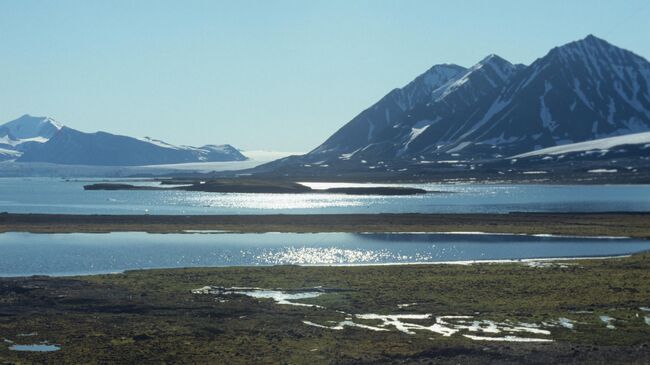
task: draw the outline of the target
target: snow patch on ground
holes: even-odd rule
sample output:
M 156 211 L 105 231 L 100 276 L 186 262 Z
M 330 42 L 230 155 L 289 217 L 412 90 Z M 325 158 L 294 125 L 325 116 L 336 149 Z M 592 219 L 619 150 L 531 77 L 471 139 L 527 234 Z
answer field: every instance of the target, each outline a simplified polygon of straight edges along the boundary
M 277 304 L 299 306 L 323 308 L 321 306 L 306 303 L 294 302 L 296 300 L 306 299 L 318 297 L 325 292 L 319 291 L 300 291 L 288 292 L 280 290 L 270 290 L 258 288 L 240 287 L 225 288 L 210 286 L 204 286 L 204 287 L 192 290 L 192 294 L 234 295 L 243 295 L 259 299 L 273 299 Z
M 611 329 L 615 329 L 616 327 L 612 324 L 615 320 L 615 319 L 609 316 L 604 315 L 600 315 L 599 318 L 606 326 L 606 328 Z
M 475 340 L 484 341 L 519 342 L 552 342 L 552 339 L 539 336 L 550 336 L 551 332 L 536 324 L 501 322 L 486 320 L 477 320 L 472 316 L 440 316 L 434 317 L 430 314 L 390 314 L 386 315 L 374 314 L 359 314 L 347 317 L 341 322 L 328 321 L 329 324 L 320 324 L 309 321 L 303 321 L 303 323 L 320 328 L 334 330 L 342 330 L 346 327 L 362 328 L 374 331 L 387 331 L 391 329 L 413 336 L 419 332 L 431 332 L 446 337 L 461 333 L 465 337 Z M 529 335 L 539 337 L 519 337 L 512 334 L 525 333 Z M 358 321 L 370 321 L 378 324 L 371 325 Z M 430 323 L 420 324 L 428 319 Z
M 615 173 L 619 170 L 615 169 L 591 169 L 593 170 L 588 170 L 588 173 Z

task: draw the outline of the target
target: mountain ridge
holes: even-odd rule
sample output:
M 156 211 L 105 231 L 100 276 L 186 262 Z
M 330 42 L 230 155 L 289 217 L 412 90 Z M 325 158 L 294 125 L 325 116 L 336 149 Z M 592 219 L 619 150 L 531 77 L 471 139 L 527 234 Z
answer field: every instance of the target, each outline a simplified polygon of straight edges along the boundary
M 49 117 L 36 117 L 26 114 L 0 126 L 0 160 L 14 160 L 18 162 L 40 162 L 73 165 L 108 166 L 132 166 L 202 162 L 243 161 L 247 158 L 231 145 L 208 145 L 200 147 L 184 146 L 177 146 L 152 138 L 136 138 L 104 132 L 86 133 L 68 127 Z
M 589 35 L 583 39 L 555 47 L 529 65 L 513 64 L 493 53 L 469 68 L 460 67 L 434 89 L 416 99 L 391 118 L 382 117 L 391 111 L 384 101 L 400 89 L 395 89 L 342 127 L 322 144 L 307 154 L 285 158 L 259 167 L 251 172 L 316 175 L 354 171 L 373 173 L 379 171 L 396 173 L 420 162 L 456 160 L 464 162 L 458 168 L 478 168 L 485 162 L 507 160 L 516 155 L 551 147 L 635 133 L 650 131 L 650 62 L 632 52 L 615 46 L 593 35 Z M 356 129 L 367 132 L 367 136 L 360 132 L 350 133 Z M 407 85 L 413 85 L 424 73 Z M 435 65 L 428 70 L 436 70 L 440 65 Z M 645 155 L 644 148 L 637 151 Z M 370 125 L 375 128 L 369 133 Z

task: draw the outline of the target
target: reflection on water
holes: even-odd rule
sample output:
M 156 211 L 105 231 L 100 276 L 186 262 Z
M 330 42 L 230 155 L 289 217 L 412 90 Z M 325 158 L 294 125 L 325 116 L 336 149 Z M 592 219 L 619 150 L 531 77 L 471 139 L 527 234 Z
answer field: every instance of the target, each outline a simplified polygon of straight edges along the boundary
M 326 195 L 320 194 L 228 194 L 202 193 L 189 196 L 186 195 L 176 196 L 176 203 L 187 203 L 194 205 L 212 208 L 235 210 L 240 209 L 263 210 L 270 210 L 275 211 L 280 210 L 338 208 L 365 206 L 369 202 L 383 197 L 377 197 L 353 198 L 349 196 L 341 194 L 330 194 Z
M 397 262 L 397 258 L 393 253 L 386 249 L 374 250 L 348 249 L 333 247 L 286 247 L 281 250 L 273 251 L 268 251 L 256 256 L 256 258 L 260 264 L 271 265 L 294 264 L 312 265 L 323 264 L 327 265 L 336 264 L 355 264 L 370 263 L 386 261 L 393 261 Z M 417 260 L 421 262 L 426 260 Z
M 514 235 L 430 234 L 359 234 L 337 233 L 300 234 L 284 233 L 262 234 L 180 234 L 117 233 L 107 234 L 47 234 L 5 233 L 0 235 L 0 276 L 16 276 L 40 274 L 53 275 L 67 275 L 117 272 L 130 269 L 297 264 L 307 265 L 374 264 L 517 259 L 555 257 L 605 256 L 632 253 L 650 249 L 650 241 L 629 239 L 596 239 L 565 237 L 539 237 Z
M 541 211 L 545 212 L 562 211 L 650 211 L 650 185 L 623 186 L 619 185 L 560 186 L 538 185 L 432 184 L 398 184 L 397 186 L 413 187 L 442 193 L 412 196 L 358 196 L 319 194 L 233 194 L 175 191 L 84 191 L 82 187 L 90 181 L 65 181 L 57 179 L 36 179 L 0 178 L 0 211 L 20 213 L 135 214 L 241 214 L 386 213 L 418 212 L 423 213 L 503 213 L 515 211 Z M 322 189 L 333 187 L 364 186 L 369 184 L 309 183 L 313 188 Z

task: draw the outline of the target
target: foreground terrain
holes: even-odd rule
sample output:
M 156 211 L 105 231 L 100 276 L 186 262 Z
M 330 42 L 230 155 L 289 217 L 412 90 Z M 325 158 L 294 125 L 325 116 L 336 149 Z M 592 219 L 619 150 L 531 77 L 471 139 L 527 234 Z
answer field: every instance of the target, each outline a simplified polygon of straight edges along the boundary
M 292 266 L 134 271 L 123 274 L 60 278 L 40 277 L 0 279 L 0 364 L 58 363 L 126 363 L 335 364 L 418 363 L 468 364 L 571 363 L 598 364 L 626 363 L 647 364 L 650 349 L 650 253 L 626 258 L 528 263 L 457 265 L 420 265 L 361 267 L 296 267 Z M 224 291 L 217 287 L 254 287 L 297 292 L 318 291 L 317 295 L 281 302 Z M 53 352 L 17 352 L 9 347 L 23 344 L 51 344 L 61 348 Z

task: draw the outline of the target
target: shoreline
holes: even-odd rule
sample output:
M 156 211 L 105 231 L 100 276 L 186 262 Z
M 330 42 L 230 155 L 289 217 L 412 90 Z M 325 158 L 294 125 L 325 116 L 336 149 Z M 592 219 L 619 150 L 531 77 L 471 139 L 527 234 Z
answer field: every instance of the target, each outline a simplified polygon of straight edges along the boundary
M 153 267 L 89 273 L 52 274 L 40 273 L 25 275 L 0 275 L 0 281 L 4 279 L 12 279 L 47 278 L 57 279 L 74 278 L 90 278 L 98 276 L 113 275 L 123 275 L 135 272 L 139 272 L 156 271 L 160 272 L 182 270 L 221 270 L 235 268 L 243 270 L 289 266 L 308 268 L 370 268 L 383 267 L 389 269 L 404 266 L 420 266 L 424 268 L 432 266 L 436 266 L 447 265 L 452 266 L 497 265 L 543 263 L 554 264 L 554 263 L 571 264 L 575 261 L 577 262 L 587 260 L 612 260 L 629 258 L 636 255 L 642 255 L 650 253 L 650 251 L 642 251 L 633 253 L 616 255 L 602 255 L 567 257 L 551 257 L 508 259 L 467 260 L 447 261 L 405 262 L 399 262 L 347 264 L 285 264 L 216 266 L 180 267 Z
M 116 274 L 62 277 L 0 277 L 0 291 L 4 299 L 0 319 L 0 359 L 10 363 L 102 363 L 106 362 L 137 363 L 144 361 L 167 363 L 281 363 L 289 357 L 314 364 L 341 363 L 434 363 L 512 364 L 537 363 L 542 353 L 545 363 L 591 364 L 600 362 L 628 364 L 650 357 L 650 311 L 648 304 L 650 289 L 650 252 L 619 257 L 558 260 L 554 263 L 529 266 L 526 262 L 484 263 L 468 265 L 411 265 L 331 267 L 293 266 L 194 268 L 134 270 Z M 56 344 L 61 350 L 47 353 L 13 351 L 12 345 Z M 232 292 L 235 288 L 258 288 L 250 293 Z M 301 295 L 307 287 L 315 290 Z
M 26 214 L 0 213 L 0 233 L 11 232 L 46 233 L 100 233 L 123 232 L 174 233 L 192 233 L 203 231 L 238 233 L 265 233 L 269 232 L 300 233 L 338 232 L 343 233 L 444 233 L 453 234 L 459 232 L 479 232 L 487 234 L 508 234 L 549 235 L 587 237 L 602 236 L 650 239 L 650 213 L 615 212 L 603 213 L 568 213 L 456 214 L 421 214 L 415 213 L 393 214 L 309 214 L 289 215 L 285 214 L 265 215 L 84 215 L 62 214 Z

